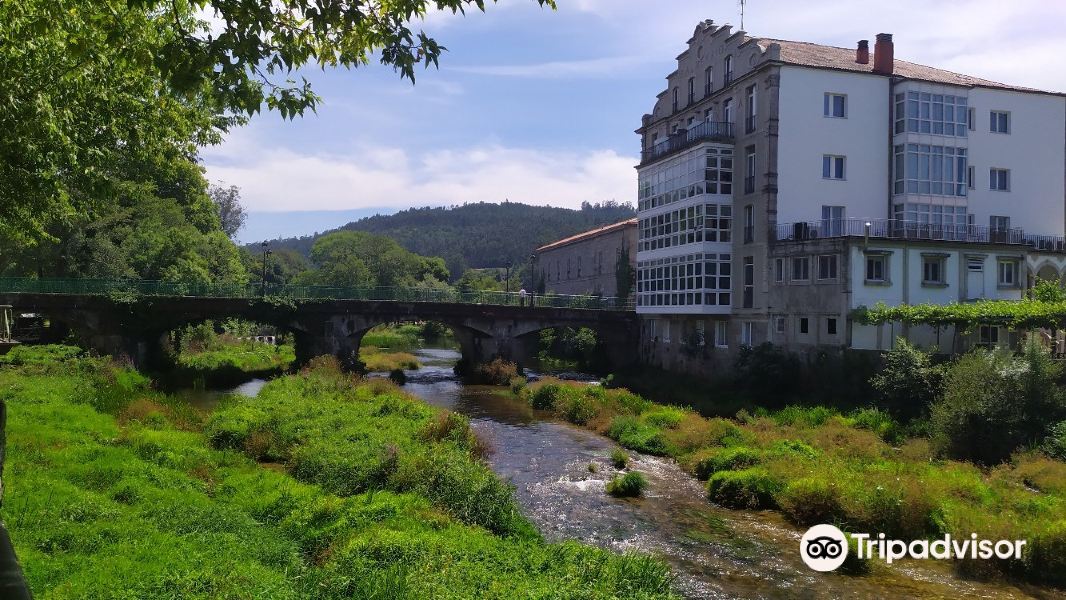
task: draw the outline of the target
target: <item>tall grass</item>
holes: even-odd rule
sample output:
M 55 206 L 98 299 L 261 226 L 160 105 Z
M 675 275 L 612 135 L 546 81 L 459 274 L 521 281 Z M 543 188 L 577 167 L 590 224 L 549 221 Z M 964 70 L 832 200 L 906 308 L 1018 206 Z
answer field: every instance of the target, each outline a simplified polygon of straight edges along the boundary
M 0 389 L 9 411 L 8 444 L 3 515 L 32 589 L 41 598 L 278 598 L 669 597 L 670 573 L 660 561 L 639 555 L 620 555 L 574 543 L 545 544 L 515 509 L 511 491 L 476 459 L 477 443 L 464 418 L 434 410 L 381 381 L 364 382 L 339 373 L 332 361 L 317 361 L 305 374 L 281 378 L 266 387 L 262 404 L 250 398 L 214 416 L 205 431 L 196 414 L 152 390 L 145 378 L 102 359 L 73 359 L 60 364 L 0 368 Z M 263 468 L 252 457 L 285 462 L 284 471 Z

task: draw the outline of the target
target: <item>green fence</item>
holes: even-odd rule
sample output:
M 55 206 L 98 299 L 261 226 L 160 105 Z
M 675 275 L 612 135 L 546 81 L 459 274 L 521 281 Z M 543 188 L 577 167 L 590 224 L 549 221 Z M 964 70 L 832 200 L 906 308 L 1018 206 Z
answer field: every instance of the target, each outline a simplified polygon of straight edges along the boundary
M 512 306 L 527 306 L 619 311 L 634 310 L 632 301 L 615 297 L 560 295 L 555 294 L 539 295 L 489 291 L 466 292 L 450 289 L 383 287 L 348 287 L 253 284 L 192 283 L 138 280 L 0 278 L 0 293 L 29 293 L 40 294 L 230 298 L 249 298 L 270 297 L 297 300 L 353 300 L 452 303 Z

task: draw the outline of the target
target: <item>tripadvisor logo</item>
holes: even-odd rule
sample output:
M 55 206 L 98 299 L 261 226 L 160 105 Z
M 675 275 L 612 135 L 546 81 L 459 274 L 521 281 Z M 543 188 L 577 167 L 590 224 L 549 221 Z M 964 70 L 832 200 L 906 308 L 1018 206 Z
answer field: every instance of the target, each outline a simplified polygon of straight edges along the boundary
M 959 558 L 982 559 L 1021 559 L 1026 540 L 980 540 L 975 532 L 969 539 L 955 539 L 949 534 L 940 539 L 932 540 L 915 540 L 908 543 L 902 540 L 887 539 L 883 532 L 874 537 L 869 534 L 852 533 L 848 534 L 854 542 L 853 546 L 858 559 L 870 559 L 874 556 L 889 563 L 902 558 L 927 559 L 946 559 Z M 802 536 L 800 544 L 801 559 L 813 570 L 824 572 L 833 571 L 843 564 L 850 550 L 847 538 L 841 530 L 832 525 L 820 524 L 812 527 Z

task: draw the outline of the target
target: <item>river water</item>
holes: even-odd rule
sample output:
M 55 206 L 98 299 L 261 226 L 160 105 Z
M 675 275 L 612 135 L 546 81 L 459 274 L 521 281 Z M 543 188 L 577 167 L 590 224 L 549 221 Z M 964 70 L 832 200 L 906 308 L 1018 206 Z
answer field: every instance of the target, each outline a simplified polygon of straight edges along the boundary
M 720 508 L 707 501 L 701 484 L 667 459 L 630 452 L 630 469 L 644 473 L 650 485 L 643 499 L 618 499 L 605 494 L 605 483 L 620 472 L 610 464 L 609 453 L 617 446 L 611 440 L 534 410 L 501 387 L 462 385 L 451 371 L 460 354 L 451 349 L 424 349 L 417 352 L 422 368 L 406 372 L 408 379 L 404 389 L 430 403 L 468 416 L 475 431 L 490 444 L 488 463 L 499 476 L 512 482 L 524 513 L 550 541 L 573 539 L 621 551 L 631 550 L 655 554 L 667 562 L 675 573 L 677 591 L 689 598 L 998 598 L 1066 597 L 1042 588 L 1020 588 L 1004 583 L 969 582 L 955 577 L 946 561 L 902 561 L 889 566 L 878 564 L 870 575 L 855 577 L 835 573 L 823 574 L 809 570 L 799 558 L 799 539 L 803 532 L 772 511 L 745 511 Z M 201 409 L 212 410 L 226 394 L 256 395 L 266 381 L 257 378 L 230 390 L 187 390 L 181 394 Z

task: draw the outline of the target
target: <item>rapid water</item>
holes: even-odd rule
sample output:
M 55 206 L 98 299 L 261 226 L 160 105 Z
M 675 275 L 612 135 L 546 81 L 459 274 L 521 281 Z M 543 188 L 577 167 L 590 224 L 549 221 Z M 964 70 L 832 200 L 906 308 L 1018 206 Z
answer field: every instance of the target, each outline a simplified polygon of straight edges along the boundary
M 1050 597 L 1046 590 L 1024 590 L 1007 584 L 970 582 L 956 578 L 945 561 L 902 561 L 889 567 L 877 564 L 870 575 L 858 577 L 813 572 L 799 558 L 799 539 L 803 532 L 786 522 L 779 514 L 769 511 L 738 511 L 717 507 L 706 500 L 702 485 L 669 460 L 631 452 L 630 469 L 642 472 L 650 483 L 644 499 L 618 499 L 605 494 L 605 483 L 619 473 L 609 462 L 609 453 L 617 445 L 602 436 L 555 420 L 512 397 L 504 388 L 485 386 L 462 386 L 451 371 L 459 355 L 456 350 L 424 349 L 417 353 L 424 367 L 407 372 L 408 381 L 404 389 L 430 403 L 468 416 L 476 432 L 489 442 L 491 451 L 487 459 L 492 469 L 515 486 L 517 498 L 525 513 L 549 540 L 574 539 L 621 551 L 634 550 L 656 554 L 669 563 L 676 574 L 678 591 L 691 598 L 961 598 L 1005 598 Z

